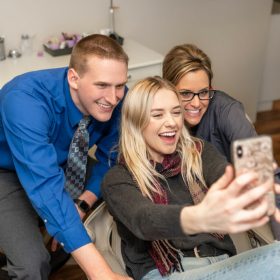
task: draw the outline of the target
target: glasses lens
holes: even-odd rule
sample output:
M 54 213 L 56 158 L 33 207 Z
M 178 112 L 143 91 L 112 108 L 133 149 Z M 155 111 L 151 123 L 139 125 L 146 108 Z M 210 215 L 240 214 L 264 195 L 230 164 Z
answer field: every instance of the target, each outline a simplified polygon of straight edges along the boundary
M 207 100 L 211 99 L 214 95 L 215 90 L 210 90 L 206 89 L 208 90 L 204 90 L 198 93 L 194 93 L 190 91 L 186 90 L 183 90 L 179 92 L 181 96 L 183 101 L 190 101 L 197 95 L 200 100 Z
M 206 90 L 199 93 L 199 99 L 202 100 L 208 100 L 212 98 L 214 94 L 214 90 Z
M 195 94 L 189 91 L 181 91 L 179 92 L 183 100 L 188 101 L 193 99 L 194 95 Z

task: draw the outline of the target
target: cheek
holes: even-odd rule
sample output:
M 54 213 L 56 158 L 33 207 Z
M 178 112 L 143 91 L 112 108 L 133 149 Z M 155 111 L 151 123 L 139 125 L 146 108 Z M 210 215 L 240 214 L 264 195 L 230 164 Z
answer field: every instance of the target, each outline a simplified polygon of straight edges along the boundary
M 117 91 L 117 95 L 118 99 L 122 99 L 124 96 L 125 89 L 121 89 L 123 90 L 119 90 Z
M 205 110 L 206 111 L 209 105 L 209 101 L 207 100 L 203 101 L 201 101 L 201 104 L 202 106 Z

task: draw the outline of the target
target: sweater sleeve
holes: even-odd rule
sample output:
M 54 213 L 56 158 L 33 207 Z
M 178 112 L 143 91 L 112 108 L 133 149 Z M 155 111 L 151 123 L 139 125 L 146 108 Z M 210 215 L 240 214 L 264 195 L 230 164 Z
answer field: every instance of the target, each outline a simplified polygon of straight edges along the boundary
M 185 236 L 181 228 L 180 221 L 180 213 L 183 207 L 182 205 L 163 205 L 155 204 L 150 200 L 142 195 L 128 171 L 122 166 L 119 165 L 112 168 L 106 175 L 103 181 L 102 188 L 102 195 L 108 206 L 110 212 L 116 221 L 120 222 L 126 226 L 132 233 L 140 239 L 150 241 L 158 239 L 170 239 Z
M 257 134 L 253 125 L 247 114 L 245 112 L 242 104 L 236 101 L 231 103 L 224 107 L 224 109 L 219 113 L 221 113 L 220 117 L 221 121 L 221 129 L 229 143 L 233 141 L 233 140 L 256 136 Z
M 204 141 L 203 149 L 202 154 L 202 162 L 204 178 L 208 187 L 209 187 L 223 175 L 225 171 L 226 166 L 229 164 L 224 156 L 210 143 L 206 141 Z

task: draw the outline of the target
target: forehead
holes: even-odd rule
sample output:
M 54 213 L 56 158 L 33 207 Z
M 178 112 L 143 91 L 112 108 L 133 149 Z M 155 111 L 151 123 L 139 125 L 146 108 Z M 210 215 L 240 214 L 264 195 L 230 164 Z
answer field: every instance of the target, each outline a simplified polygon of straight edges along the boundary
M 168 107 L 172 108 L 176 106 L 180 105 L 180 102 L 176 93 L 170 90 L 166 89 L 159 89 L 155 94 L 153 100 L 152 109 L 160 109 Z
M 206 71 L 202 70 L 197 70 L 199 71 L 193 71 L 189 72 L 182 77 L 176 86 L 177 89 L 179 90 L 184 89 L 188 89 L 192 91 L 197 91 L 203 88 L 208 87 L 210 82 L 207 74 Z
M 90 76 L 95 80 L 98 80 L 106 82 L 112 82 L 112 79 L 113 80 L 118 83 L 122 83 L 126 81 L 127 77 L 127 64 L 123 61 L 118 60 L 114 59 L 101 58 L 96 56 L 92 56 L 88 58 L 87 63 L 87 72 L 84 74 Z

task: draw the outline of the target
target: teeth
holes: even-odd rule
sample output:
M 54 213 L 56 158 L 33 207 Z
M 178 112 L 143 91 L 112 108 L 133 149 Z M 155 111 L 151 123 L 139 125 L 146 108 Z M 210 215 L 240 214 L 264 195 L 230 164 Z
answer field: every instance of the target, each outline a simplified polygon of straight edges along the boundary
M 106 109 L 112 108 L 112 106 L 107 104 L 99 103 L 98 104 L 98 105 Z
M 185 111 L 192 113 L 199 113 L 199 109 L 195 110 L 185 109 Z
M 176 133 L 174 132 L 164 132 L 166 133 L 161 133 L 160 136 L 164 136 L 169 137 L 175 136 Z

